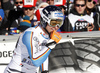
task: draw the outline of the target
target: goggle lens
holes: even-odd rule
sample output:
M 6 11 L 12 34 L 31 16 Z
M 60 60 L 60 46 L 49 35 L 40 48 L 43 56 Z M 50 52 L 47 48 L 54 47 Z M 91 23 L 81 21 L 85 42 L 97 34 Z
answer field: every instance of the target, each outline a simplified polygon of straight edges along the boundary
M 50 26 L 54 27 L 59 26 L 57 27 L 61 27 L 63 20 L 59 19 L 55 20 L 53 18 L 50 22 Z

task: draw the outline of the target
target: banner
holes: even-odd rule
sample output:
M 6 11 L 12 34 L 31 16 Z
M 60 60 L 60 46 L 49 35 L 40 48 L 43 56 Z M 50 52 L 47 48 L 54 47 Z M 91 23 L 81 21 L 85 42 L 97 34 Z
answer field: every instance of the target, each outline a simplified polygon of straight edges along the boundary
M 16 43 L 19 36 L 19 34 L 17 35 L 10 35 L 6 36 L 4 35 L 0 35 L 0 73 L 4 73 L 4 71 L 6 67 L 9 63 L 10 62 L 13 55 L 13 51 L 15 48 Z
M 10 61 L 12 57 L 13 53 L 13 51 L 15 47 L 16 42 L 9 42 L 5 43 L 0 43 L 0 64 L 8 64 Z

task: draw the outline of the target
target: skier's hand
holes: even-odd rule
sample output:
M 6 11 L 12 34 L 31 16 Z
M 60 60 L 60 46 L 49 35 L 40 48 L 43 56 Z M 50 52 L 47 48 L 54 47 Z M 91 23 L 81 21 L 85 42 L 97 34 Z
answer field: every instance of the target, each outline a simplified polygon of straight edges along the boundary
M 45 45 L 51 49 L 55 48 L 56 44 L 60 41 L 62 37 L 61 36 L 58 32 L 54 31 L 50 34 L 50 39 L 47 44 L 48 45 Z
M 56 42 L 57 44 L 61 39 L 62 37 L 61 36 L 58 32 L 54 31 L 50 34 L 50 38 Z

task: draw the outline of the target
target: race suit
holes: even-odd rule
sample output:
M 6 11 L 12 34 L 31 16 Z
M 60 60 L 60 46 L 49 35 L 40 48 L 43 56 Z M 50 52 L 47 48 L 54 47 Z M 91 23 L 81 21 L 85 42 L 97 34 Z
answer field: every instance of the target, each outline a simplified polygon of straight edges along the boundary
M 41 69 L 44 70 L 48 70 L 48 57 L 51 51 L 51 49 L 49 49 L 49 48 L 44 45 L 46 45 L 48 40 L 50 39 L 49 36 L 50 35 L 45 34 L 45 33 L 40 26 L 35 27 L 33 28 L 34 27 L 29 28 L 24 32 L 22 32 L 24 33 L 20 35 L 22 36 L 20 36 L 16 45 L 16 48 L 15 48 L 13 56 L 11 61 L 7 67 L 6 68 L 4 72 L 5 73 L 37 73 L 38 66 L 39 68 L 41 65 Z

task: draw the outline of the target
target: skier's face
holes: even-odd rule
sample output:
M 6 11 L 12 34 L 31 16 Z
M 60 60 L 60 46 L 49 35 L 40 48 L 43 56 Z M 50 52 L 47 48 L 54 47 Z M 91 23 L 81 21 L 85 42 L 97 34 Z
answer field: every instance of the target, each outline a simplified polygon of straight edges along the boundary
M 76 11 L 80 14 L 83 14 L 84 12 L 86 7 L 85 2 L 84 0 L 79 0 L 81 1 L 77 0 L 75 6 Z
M 54 31 L 55 30 L 56 31 L 60 28 L 57 26 L 53 27 L 48 24 L 46 27 L 46 30 L 50 33 Z

